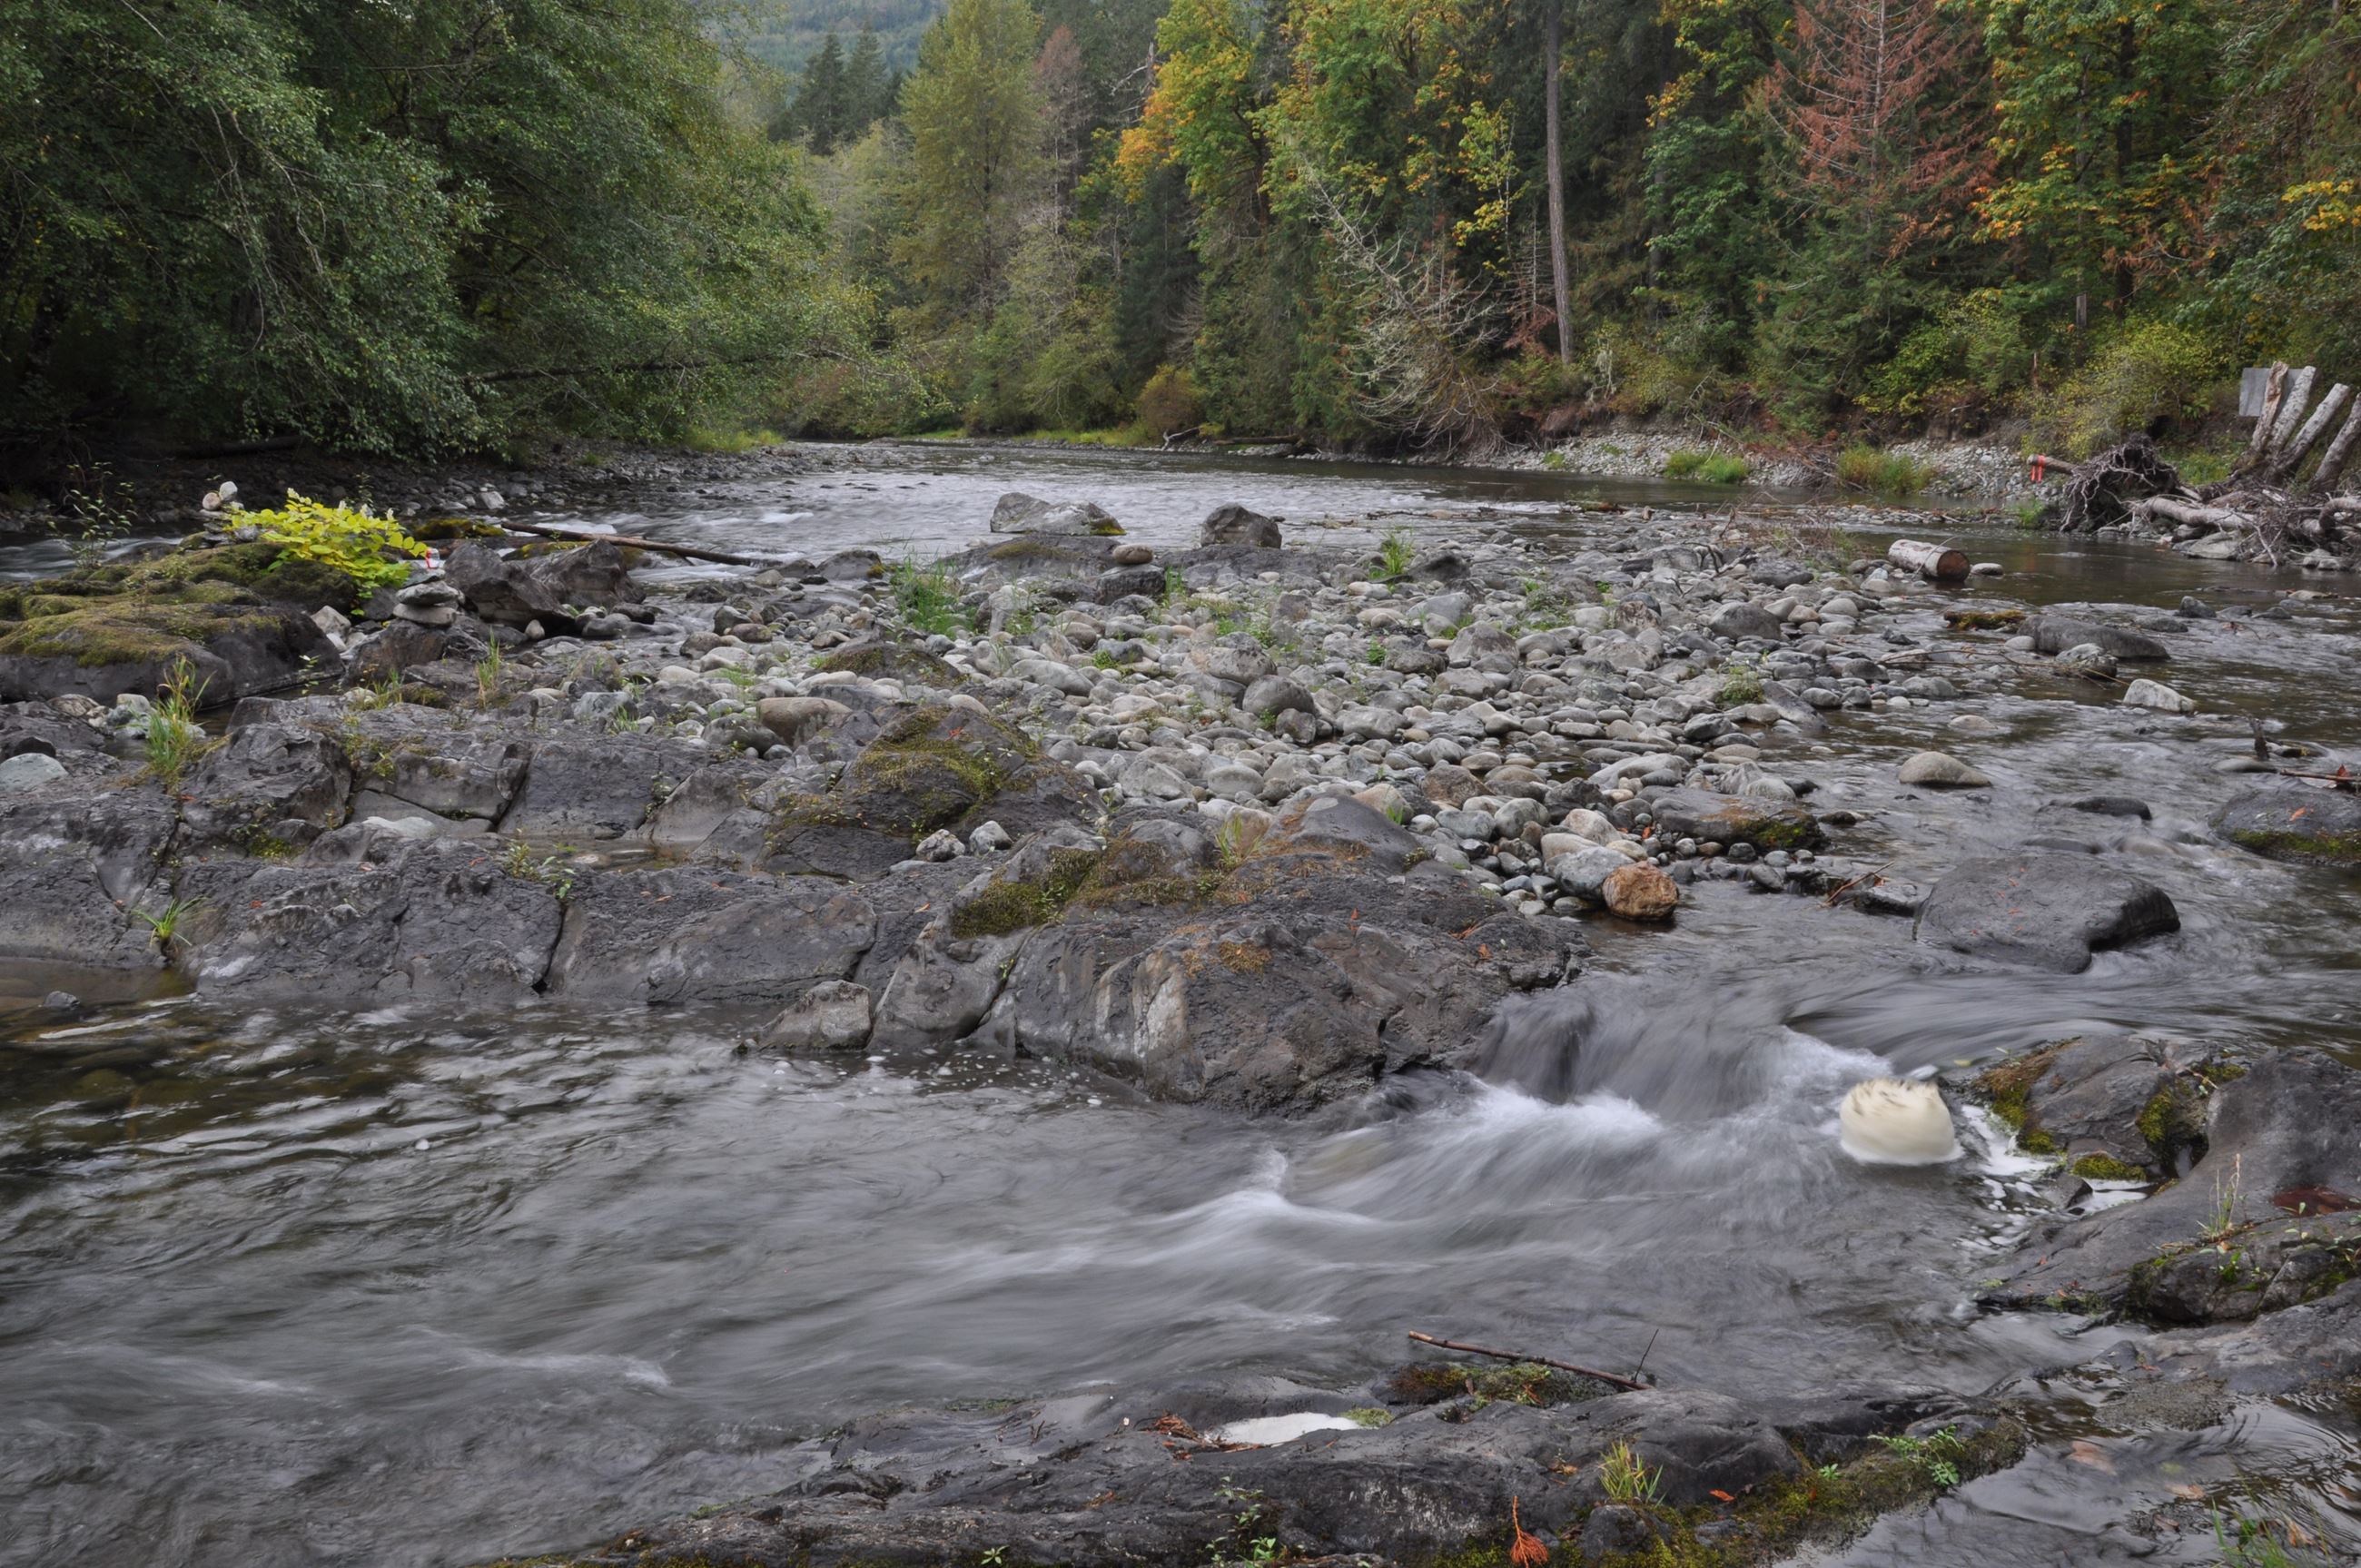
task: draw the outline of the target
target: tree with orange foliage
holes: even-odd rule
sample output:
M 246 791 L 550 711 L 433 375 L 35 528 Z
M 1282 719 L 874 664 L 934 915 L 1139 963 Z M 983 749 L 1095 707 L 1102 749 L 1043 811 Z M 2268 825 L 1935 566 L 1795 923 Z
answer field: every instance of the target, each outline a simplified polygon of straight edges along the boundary
M 1958 0 L 1796 0 L 1763 99 L 1784 156 L 1778 160 L 1793 220 L 1794 248 L 1771 293 L 1762 335 L 1771 363 L 1784 373 L 1793 407 L 1830 405 L 1871 367 L 1884 360 L 1928 307 L 1938 272 L 1989 178 L 1990 118 L 1982 94 L 1979 33 Z

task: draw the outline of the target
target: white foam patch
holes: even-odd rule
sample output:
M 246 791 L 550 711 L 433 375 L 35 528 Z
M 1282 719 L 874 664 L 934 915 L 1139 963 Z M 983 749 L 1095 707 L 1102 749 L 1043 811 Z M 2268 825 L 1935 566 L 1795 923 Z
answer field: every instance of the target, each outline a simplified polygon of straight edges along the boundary
M 562 1354 L 508 1355 L 467 1346 L 459 1352 L 462 1365 L 480 1368 L 556 1374 L 589 1381 L 613 1380 L 653 1388 L 671 1388 L 670 1378 L 658 1365 L 642 1358 L 613 1354 Z
M 1663 1131 L 1663 1122 L 1653 1113 L 1627 1098 L 1605 1093 L 1587 1095 L 1563 1103 L 1537 1099 L 1511 1087 L 1486 1084 L 1445 1137 L 1485 1141 L 1539 1133 L 1577 1135 L 1587 1141 L 1634 1143 L 1652 1138 Z
M 1313 1412 L 1246 1419 L 1228 1423 L 1206 1432 L 1207 1437 L 1219 1443 L 1245 1443 L 1267 1445 L 1294 1441 L 1320 1431 L 1357 1430 L 1357 1424 L 1341 1417 Z

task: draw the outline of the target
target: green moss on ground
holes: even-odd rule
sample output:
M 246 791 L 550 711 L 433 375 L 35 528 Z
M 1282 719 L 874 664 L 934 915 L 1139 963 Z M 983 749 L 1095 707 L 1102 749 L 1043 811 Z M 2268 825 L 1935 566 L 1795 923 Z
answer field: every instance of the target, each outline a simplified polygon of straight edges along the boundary
M 2148 1173 L 2144 1168 L 2130 1164 L 2107 1154 L 2098 1153 L 2084 1156 L 2075 1160 L 2070 1168 L 2073 1174 L 2085 1179 L 2103 1180 L 2145 1180 Z
M 1973 1437 L 1950 1440 L 1897 1440 L 1831 1472 L 1806 1465 L 1801 1476 L 1759 1487 L 1727 1507 L 1671 1508 L 1642 1505 L 1661 1531 L 1660 1540 L 1636 1552 L 1606 1557 L 1598 1568 L 1753 1568 L 1786 1559 L 1807 1546 L 1831 1544 L 1854 1537 L 1882 1515 L 1925 1504 L 1961 1483 L 2016 1463 L 2025 1453 L 2030 1437 L 2013 1417 Z M 1554 1561 L 1572 1564 L 1585 1562 L 1573 1543 L 1579 1532 L 1569 1529 Z M 1704 1527 L 1712 1527 L 1711 1539 L 1699 1539 Z

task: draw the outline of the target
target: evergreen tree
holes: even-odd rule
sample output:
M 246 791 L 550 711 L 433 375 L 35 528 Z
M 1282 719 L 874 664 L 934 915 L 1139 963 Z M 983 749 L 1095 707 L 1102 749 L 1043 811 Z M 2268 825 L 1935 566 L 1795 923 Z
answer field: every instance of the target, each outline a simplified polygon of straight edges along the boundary
M 846 138 L 850 121 L 847 71 L 838 36 L 830 30 L 819 50 L 807 62 L 795 101 L 794 123 L 815 154 L 826 156 Z
M 897 245 L 895 257 L 927 302 L 951 318 L 981 319 L 997 306 L 1028 203 L 1039 193 L 1043 163 L 1041 107 L 1033 67 L 1038 41 L 1038 19 L 1026 0 L 954 0 L 921 40 L 918 66 L 903 91 L 903 115 L 911 140 L 911 225 Z
M 813 324 L 815 218 L 770 148 L 741 128 L 723 98 L 725 66 L 691 0 L 416 0 L 401 6 L 322 6 L 304 0 L 210 0 L 203 5 L 126 6 L 111 0 L 0 0 L 0 81 L 11 104 L 0 137 L 0 423 L 29 466 L 93 418 L 201 440 L 294 434 L 348 447 L 421 452 L 495 442 L 557 423 L 648 436 L 678 430 L 793 351 Z
M 873 27 L 865 20 L 842 71 L 844 115 L 839 141 L 848 142 L 859 139 L 880 119 L 892 112 L 893 105 L 882 47 Z

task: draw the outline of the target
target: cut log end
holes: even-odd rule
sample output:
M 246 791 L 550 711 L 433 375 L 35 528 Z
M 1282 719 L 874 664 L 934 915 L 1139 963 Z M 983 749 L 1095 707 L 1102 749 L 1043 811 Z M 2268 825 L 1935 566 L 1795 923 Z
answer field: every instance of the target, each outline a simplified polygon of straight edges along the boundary
M 1965 580 L 1970 575 L 1971 563 L 1967 554 L 1959 549 L 1919 541 L 1897 540 L 1889 548 L 1887 558 L 1890 565 L 1932 580 L 1947 582 Z

